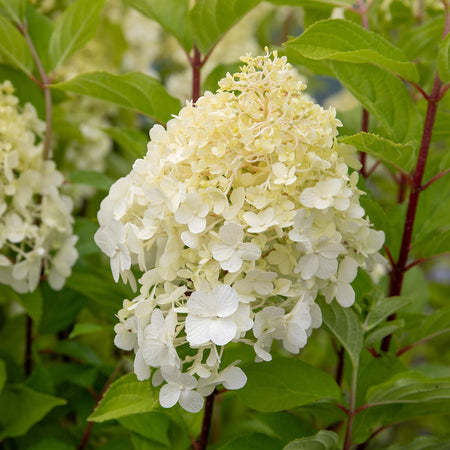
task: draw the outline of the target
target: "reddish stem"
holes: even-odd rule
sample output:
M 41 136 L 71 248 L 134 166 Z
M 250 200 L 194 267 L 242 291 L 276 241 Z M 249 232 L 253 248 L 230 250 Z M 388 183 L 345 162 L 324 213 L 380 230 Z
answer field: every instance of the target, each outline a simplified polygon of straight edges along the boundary
M 404 347 L 397 351 L 396 356 L 400 356 L 413 348 L 414 348 L 429 341 L 434 338 L 442 334 L 446 333 L 450 331 L 450 329 L 446 328 L 448 329 L 441 330 L 426 337 L 409 345 Z
M 200 435 L 195 447 L 196 450 L 205 450 L 207 447 L 208 440 L 211 426 L 213 409 L 214 401 L 216 395 L 216 391 L 213 391 L 213 393 L 209 395 L 206 399 L 204 411 L 202 427 Z
M 195 103 L 198 99 L 200 95 L 201 81 L 201 70 L 202 64 L 201 55 L 197 47 L 194 45 L 194 53 L 193 58 L 190 59 L 192 71 L 192 101 Z
M 439 173 L 429 180 L 426 184 L 421 186 L 421 191 L 425 190 L 426 189 L 436 181 L 447 174 L 450 173 L 450 168 Z
M 390 281 L 389 296 L 398 296 L 401 294 L 405 269 L 406 268 L 412 239 L 412 235 L 421 188 L 417 188 L 421 186 L 429 150 L 438 103 L 434 101 L 430 101 L 428 105 L 424 127 L 417 164 L 413 177 L 413 183 L 416 188 L 411 189 L 409 197 L 408 206 L 398 261 L 392 268 Z M 430 99 L 437 98 L 440 92 L 442 84 L 437 74 Z M 381 350 L 386 352 L 390 349 L 391 335 L 384 337 L 381 346 Z M 393 314 L 387 320 L 394 320 L 397 315 Z M 450 27 L 450 19 L 445 22 L 449 24 L 446 28 Z M 449 14 L 446 18 L 450 18 Z
M 368 112 L 364 107 L 362 111 L 361 127 L 361 131 L 363 132 L 367 132 L 369 128 L 369 114 Z M 361 169 L 360 170 L 361 175 L 365 178 L 367 177 L 366 166 L 366 160 L 367 156 L 366 153 L 362 152 L 360 154 Z
M 27 377 L 31 374 L 32 366 L 32 327 L 33 325 L 31 317 L 28 315 L 26 315 L 26 336 L 25 353 L 24 368 L 25 376 Z
M 377 160 L 373 165 L 366 173 L 366 178 L 369 178 L 380 164 L 381 164 L 381 160 Z

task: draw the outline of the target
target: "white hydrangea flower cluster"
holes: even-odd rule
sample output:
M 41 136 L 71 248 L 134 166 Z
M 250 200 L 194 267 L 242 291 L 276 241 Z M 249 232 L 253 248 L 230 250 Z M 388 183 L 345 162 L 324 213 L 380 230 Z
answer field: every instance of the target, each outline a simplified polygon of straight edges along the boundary
M 131 267 L 143 274 L 139 280 L 140 294 L 131 301 L 126 300 L 118 314 L 115 343 L 119 348 L 136 352 L 134 367 L 138 380 L 150 378 L 152 367 L 158 369 L 151 378 L 155 385 L 166 382 L 159 393 L 162 407 L 172 407 L 177 401 L 188 411 L 200 411 L 204 396 L 209 395 L 219 384 L 228 389 L 240 389 L 247 380 L 236 362 L 225 368 L 220 365 L 225 346 L 235 341 L 254 346 L 257 361 L 270 361 L 273 340 L 279 340 L 287 351 L 296 354 L 304 347 L 312 329 L 321 326 L 321 311 L 315 300 L 320 293 L 329 303 L 335 299 L 344 307 L 352 306 L 355 296 L 351 284 L 361 266 L 369 267 L 381 256 L 377 253 L 384 241 L 384 233 L 373 229 L 359 203 L 358 173 L 349 174 L 349 166 L 358 167 L 353 147 L 338 144 L 336 140 L 338 122 L 333 109 L 326 110 L 310 101 L 302 92 L 306 87 L 286 59 L 274 52 L 273 56 L 244 57 L 241 72 L 222 79 L 216 94 L 208 92 L 193 105 L 188 103 L 165 128 L 156 124 L 151 130 L 147 156 L 136 161 L 131 172 L 113 185 L 98 214 L 100 225 L 95 237 L 97 244 L 110 259 L 114 279 L 135 282 Z
M 33 106 L 27 103 L 22 111 L 18 106 L 18 98 L 13 95 L 14 90 L 11 82 L 7 81 L 0 85 L 0 283 L 9 285 L 20 293 L 35 290 L 43 274 L 53 289 L 61 289 L 77 258 L 75 246 L 77 239 L 72 232 L 72 203 L 69 197 L 60 195 L 60 188 L 63 183 L 63 176 L 57 171 L 53 161 L 42 161 L 42 136 L 46 125 L 39 119 Z

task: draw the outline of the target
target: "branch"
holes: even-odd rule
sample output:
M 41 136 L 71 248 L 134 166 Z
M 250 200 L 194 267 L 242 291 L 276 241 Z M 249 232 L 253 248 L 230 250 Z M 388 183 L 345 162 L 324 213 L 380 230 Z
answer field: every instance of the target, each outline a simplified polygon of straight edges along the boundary
M 52 100 L 50 86 L 51 82 L 46 73 L 35 47 L 29 34 L 27 24 L 18 24 L 17 27 L 23 35 L 29 48 L 39 73 L 42 82 L 38 84 L 41 88 L 43 90 L 45 103 L 45 113 L 46 125 L 42 156 L 44 160 L 50 159 L 49 158 L 52 134 Z
M 357 380 L 358 372 L 358 367 L 357 365 L 353 367 L 352 373 L 349 400 L 349 408 L 347 414 L 348 417 L 344 442 L 343 450 L 349 450 L 352 444 L 351 441 L 355 412 L 356 400 Z
M 213 409 L 214 402 L 216 391 L 214 390 L 212 394 L 209 395 L 206 399 L 205 407 L 204 411 L 202 427 L 200 435 L 195 447 L 196 450 L 205 450 L 207 446 L 211 425 Z
M 409 345 L 402 348 L 397 351 L 396 356 L 400 356 L 413 348 L 423 344 L 438 336 L 442 334 L 444 334 L 450 331 L 450 328 L 446 328 L 448 329 L 441 330 L 430 335 L 414 343 Z
M 450 169 L 447 169 L 437 174 L 432 178 L 424 185 L 421 186 L 420 189 L 422 191 L 426 189 L 436 181 L 440 178 L 444 176 L 449 173 L 450 173 Z
M 97 408 L 105 393 L 108 389 L 120 371 L 122 366 L 122 361 L 119 361 L 114 370 L 106 382 L 102 390 L 98 396 L 92 412 Z M 89 441 L 92 429 L 94 422 L 88 422 L 82 437 L 82 439 L 78 447 L 78 450 L 84 450 Z
M 432 260 L 439 257 L 444 256 L 450 255 L 450 252 L 445 252 L 438 254 L 430 256 L 431 257 L 421 258 L 411 263 L 404 268 L 404 272 L 408 271 L 410 269 L 415 266 L 423 263 L 427 261 Z
M 366 179 L 370 177 L 376 169 L 381 163 L 381 160 L 377 160 L 373 166 L 372 166 L 370 170 L 366 172 Z
M 392 267 L 392 269 L 395 265 L 395 262 L 389 248 L 385 245 L 383 245 L 383 249 L 384 249 Z

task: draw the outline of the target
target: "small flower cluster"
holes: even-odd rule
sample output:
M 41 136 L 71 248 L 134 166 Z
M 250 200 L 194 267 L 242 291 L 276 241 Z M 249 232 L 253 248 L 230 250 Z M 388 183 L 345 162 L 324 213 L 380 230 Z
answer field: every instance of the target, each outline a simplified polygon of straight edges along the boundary
M 321 310 L 315 301 L 319 294 L 346 307 L 353 305 L 355 295 L 351 285 L 360 266 L 371 268 L 384 241 L 384 232 L 374 230 L 360 205 L 357 172 L 349 173 L 349 166 L 358 167 L 353 148 L 336 142 L 338 121 L 334 109 L 325 110 L 302 93 L 305 86 L 287 60 L 274 52 L 273 56 L 244 57 L 242 71 L 220 80 L 218 93 L 208 92 L 194 104 L 188 104 L 165 128 L 156 124 L 151 130 L 147 156 L 136 161 L 131 172 L 113 185 L 98 214 L 100 225 L 95 237 L 97 244 L 109 258 L 114 279 L 136 284 L 131 267 L 140 272 L 139 295 L 131 301 L 126 300 L 118 314 L 115 343 L 120 349 L 135 351 L 134 369 L 139 380 L 150 378 L 151 368 L 156 368 L 151 381 L 156 385 L 166 382 L 159 392 L 162 407 L 171 407 L 178 401 L 188 411 L 200 411 L 204 398 L 220 384 L 229 389 L 240 389 L 247 380 L 236 362 L 225 368 L 220 366 L 225 346 L 234 341 L 254 346 L 256 361 L 270 361 L 273 340 L 279 340 L 287 351 L 296 354 L 304 347 L 312 329 L 321 326 Z
M 0 282 L 9 285 L 19 292 L 33 291 L 37 286 L 43 274 L 53 289 L 61 289 L 77 258 L 77 252 L 74 246 L 78 238 L 72 234 L 72 202 L 68 197 L 60 195 L 59 190 L 63 183 L 63 177 L 56 169 L 54 162 L 42 160 L 43 145 L 41 140 L 46 125 L 38 119 L 35 109 L 28 103 L 20 110 L 11 82 L 7 81 L 0 85 Z

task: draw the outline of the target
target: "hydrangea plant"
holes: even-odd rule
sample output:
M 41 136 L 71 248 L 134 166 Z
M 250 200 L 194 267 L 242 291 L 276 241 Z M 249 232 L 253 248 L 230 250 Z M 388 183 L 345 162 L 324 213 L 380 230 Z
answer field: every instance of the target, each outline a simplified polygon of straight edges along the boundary
M 235 342 L 253 346 L 257 361 L 270 361 L 273 341 L 278 339 L 287 351 L 296 354 L 304 347 L 313 329 L 321 325 L 321 311 L 316 301 L 319 295 L 346 308 L 354 304 L 355 294 L 351 286 L 359 267 L 369 269 L 385 259 L 378 253 L 384 242 L 384 233 L 374 229 L 359 202 L 362 191 L 357 187 L 359 162 L 354 157 L 354 147 L 336 142 L 337 127 L 341 125 L 332 107 L 327 110 L 314 103 L 303 92 L 306 86 L 287 60 L 275 53 L 259 57 L 244 56 L 242 70 L 221 80 L 216 93 L 208 92 L 194 103 L 190 102 L 164 128 L 157 124 L 151 129 L 147 155 L 136 161 L 131 172 L 113 185 L 98 214 L 100 227 L 95 236 L 96 243 L 109 258 L 114 279 L 136 284 L 134 273 L 138 273 L 139 296 L 126 301 L 118 314 L 115 343 L 121 349 L 135 351 L 134 371 L 140 381 L 149 378 L 154 367 L 153 384 L 166 383 L 160 391 L 160 404 L 169 408 L 178 401 L 187 411 L 198 412 L 203 406 L 201 395 L 208 395 L 219 385 L 238 390 L 247 380 L 237 361 L 226 368 L 220 364 L 228 343 Z

